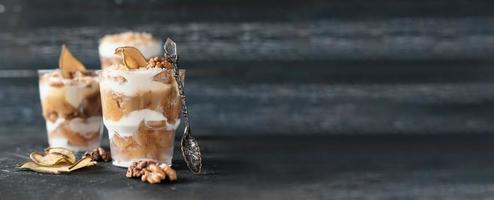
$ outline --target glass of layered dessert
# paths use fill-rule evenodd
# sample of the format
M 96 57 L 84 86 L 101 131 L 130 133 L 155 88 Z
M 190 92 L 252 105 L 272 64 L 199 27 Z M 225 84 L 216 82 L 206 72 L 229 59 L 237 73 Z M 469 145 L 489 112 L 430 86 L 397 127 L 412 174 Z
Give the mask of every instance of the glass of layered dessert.
M 115 51 L 122 59 L 120 63 L 102 69 L 100 86 L 103 112 L 103 121 L 109 132 L 110 146 L 114 165 L 123 167 L 127 167 L 133 162 L 141 160 L 152 160 L 171 165 L 175 132 L 180 122 L 181 103 L 177 85 L 173 73 L 173 66 L 163 58 L 155 57 L 147 60 L 138 49 L 131 47 L 119 47 Z M 182 70 L 181 76 L 185 75 Z
M 143 55 L 147 59 L 161 55 L 162 45 L 160 41 L 154 38 L 151 34 L 147 33 L 131 32 L 123 32 L 125 33 L 113 34 L 105 35 L 99 42 L 99 54 L 102 68 L 121 63 L 122 58 L 118 55 L 114 54 L 115 48 L 127 46 L 134 47 L 138 49 Z
M 59 69 L 47 70 L 39 70 L 39 88 L 43 117 L 45 118 L 49 145 L 52 147 L 64 147 L 76 151 L 84 151 L 99 147 L 103 129 L 102 118 L 101 101 L 99 89 L 98 75 L 93 71 L 87 70 L 69 51 L 64 45 L 63 45 L 59 61 Z

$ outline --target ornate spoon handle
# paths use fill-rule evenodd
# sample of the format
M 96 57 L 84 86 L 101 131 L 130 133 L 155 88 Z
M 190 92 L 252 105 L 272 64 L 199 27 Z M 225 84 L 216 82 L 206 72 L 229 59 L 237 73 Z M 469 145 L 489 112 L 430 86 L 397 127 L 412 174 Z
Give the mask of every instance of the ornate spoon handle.
M 174 69 L 174 76 L 179 90 L 179 94 L 181 98 L 182 104 L 182 110 L 183 116 L 185 120 L 185 126 L 184 133 L 181 140 L 181 145 L 182 155 L 190 171 L 196 174 L 200 173 L 202 168 L 202 158 L 199 146 L 197 141 L 191 134 L 190 123 L 186 101 L 183 83 L 179 74 L 178 61 L 178 57 L 176 49 L 176 44 L 171 39 L 167 38 L 164 46 L 165 52 L 165 56 L 169 61 L 173 63 Z

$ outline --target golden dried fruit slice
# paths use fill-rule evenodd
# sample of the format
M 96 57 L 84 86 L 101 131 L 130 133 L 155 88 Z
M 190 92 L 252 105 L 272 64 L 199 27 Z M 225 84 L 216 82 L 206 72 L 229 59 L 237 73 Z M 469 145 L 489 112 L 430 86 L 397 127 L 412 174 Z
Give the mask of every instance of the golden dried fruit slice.
M 63 163 L 71 165 L 72 164 L 67 157 L 67 156 L 64 155 L 59 153 L 51 153 L 44 155 L 41 154 L 36 152 L 34 152 L 30 154 L 30 157 L 32 161 L 41 166 L 52 166 Z
M 57 153 L 65 155 L 70 163 L 73 164 L 77 161 L 77 159 L 74 153 L 70 150 L 66 148 L 60 147 L 49 147 L 44 150 L 46 154 L 53 153 Z
M 84 157 L 77 162 L 68 168 L 69 171 L 73 171 L 78 169 L 95 165 L 98 162 L 92 161 L 93 160 L 89 157 Z
M 79 71 L 83 72 L 86 71 L 86 70 L 84 66 L 79 60 L 74 57 L 65 45 L 63 45 L 62 48 L 59 60 L 59 68 L 60 68 L 62 72 L 62 76 L 65 78 L 71 78 L 73 73 Z
M 42 166 L 30 161 L 27 162 L 17 167 L 24 170 L 30 170 L 43 173 L 58 174 L 62 173 L 63 172 L 68 172 L 69 170 L 69 166 L 71 165 L 62 164 L 50 166 Z
M 30 170 L 43 173 L 59 174 L 63 172 L 70 172 L 82 168 L 94 165 L 97 163 L 91 160 L 91 158 L 86 156 L 77 161 L 74 153 L 70 150 L 65 148 L 57 147 L 47 148 L 45 150 L 46 156 L 36 152 L 30 154 L 31 161 L 26 162 L 18 166 L 18 168 L 26 170 Z
M 85 157 L 80 160 L 74 164 L 62 163 L 50 166 L 43 166 L 36 163 L 32 161 L 29 161 L 18 166 L 18 168 L 25 170 L 29 170 L 38 172 L 42 173 L 59 174 L 65 172 L 69 172 L 86 167 L 92 166 L 96 164 L 96 162 L 95 161 L 91 161 L 91 157 Z
M 143 55 L 137 48 L 131 47 L 120 47 L 115 50 L 115 54 L 120 55 L 123 59 L 123 64 L 129 69 L 136 69 L 142 67 L 146 67 L 148 63 Z

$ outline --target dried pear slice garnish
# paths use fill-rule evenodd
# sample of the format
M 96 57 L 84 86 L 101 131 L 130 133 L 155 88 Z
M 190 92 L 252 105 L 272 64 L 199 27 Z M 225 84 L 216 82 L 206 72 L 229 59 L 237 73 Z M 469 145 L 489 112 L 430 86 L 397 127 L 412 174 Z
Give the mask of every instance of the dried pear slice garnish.
M 129 69 L 136 69 L 142 67 L 146 67 L 148 63 L 143 55 L 137 48 L 131 47 L 120 47 L 115 50 L 115 54 L 120 55 L 123 59 L 123 64 Z
M 59 60 L 59 68 L 61 69 L 62 75 L 65 78 L 71 78 L 73 73 L 77 72 L 78 71 L 82 72 L 86 71 L 85 67 L 84 66 L 79 60 L 75 58 L 65 45 L 63 45 L 62 48 Z
M 73 152 L 67 149 L 61 148 L 45 148 L 46 155 L 42 155 L 39 153 L 35 152 L 30 155 L 32 161 L 28 161 L 18 166 L 18 168 L 25 170 L 29 170 L 43 173 L 58 174 L 65 172 L 69 172 L 83 168 L 95 165 L 97 162 L 91 160 L 91 158 L 86 156 L 82 158 L 76 162 L 70 162 L 68 156 L 64 155 L 65 154 L 74 156 Z
M 65 155 L 70 163 L 72 164 L 76 162 L 77 160 L 76 156 L 75 155 L 71 150 L 61 147 L 49 147 L 44 150 L 46 154 L 53 153 L 57 153 Z
M 32 161 L 41 166 L 52 166 L 63 163 L 69 164 L 73 164 L 73 162 L 70 162 L 67 156 L 64 155 L 59 153 L 51 153 L 44 155 L 41 154 L 36 152 L 34 152 L 30 154 L 30 157 Z
M 19 168 L 25 170 L 30 170 L 43 173 L 58 174 L 62 173 L 63 172 L 68 172 L 69 170 L 69 166 L 71 165 L 66 165 L 62 164 L 50 166 L 42 166 L 35 163 L 31 161 L 27 161 L 29 162 L 24 163 L 17 168 Z
M 95 165 L 98 162 L 92 160 L 90 157 L 84 157 L 79 160 L 79 161 L 75 163 L 67 169 L 70 171 L 73 171 L 78 169 Z

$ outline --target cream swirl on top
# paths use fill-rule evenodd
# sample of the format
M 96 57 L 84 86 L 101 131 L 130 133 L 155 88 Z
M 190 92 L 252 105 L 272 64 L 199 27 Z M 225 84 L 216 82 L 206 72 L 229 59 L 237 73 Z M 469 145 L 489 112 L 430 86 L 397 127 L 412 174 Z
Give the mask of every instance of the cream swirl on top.
M 143 87 L 150 91 L 157 91 L 168 90 L 172 85 L 163 83 L 155 80 L 154 79 L 155 76 L 160 73 L 166 71 L 166 69 L 158 68 L 141 68 L 131 71 L 118 69 L 118 66 L 113 66 L 106 69 L 101 73 L 103 77 L 101 81 L 101 86 L 105 88 L 109 88 L 113 91 L 122 94 L 126 96 L 135 96 L 138 92 L 143 90 Z
M 154 56 L 157 56 L 161 54 L 162 46 L 160 41 L 154 38 L 151 34 L 142 32 L 143 33 L 135 32 L 123 32 L 125 33 L 106 35 L 100 39 L 99 46 L 99 52 L 100 56 L 109 57 L 115 57 L 114 52 L 118 47 L 127 46 L 131 46 L 139 49 L 146 58 L 150 58 Z

